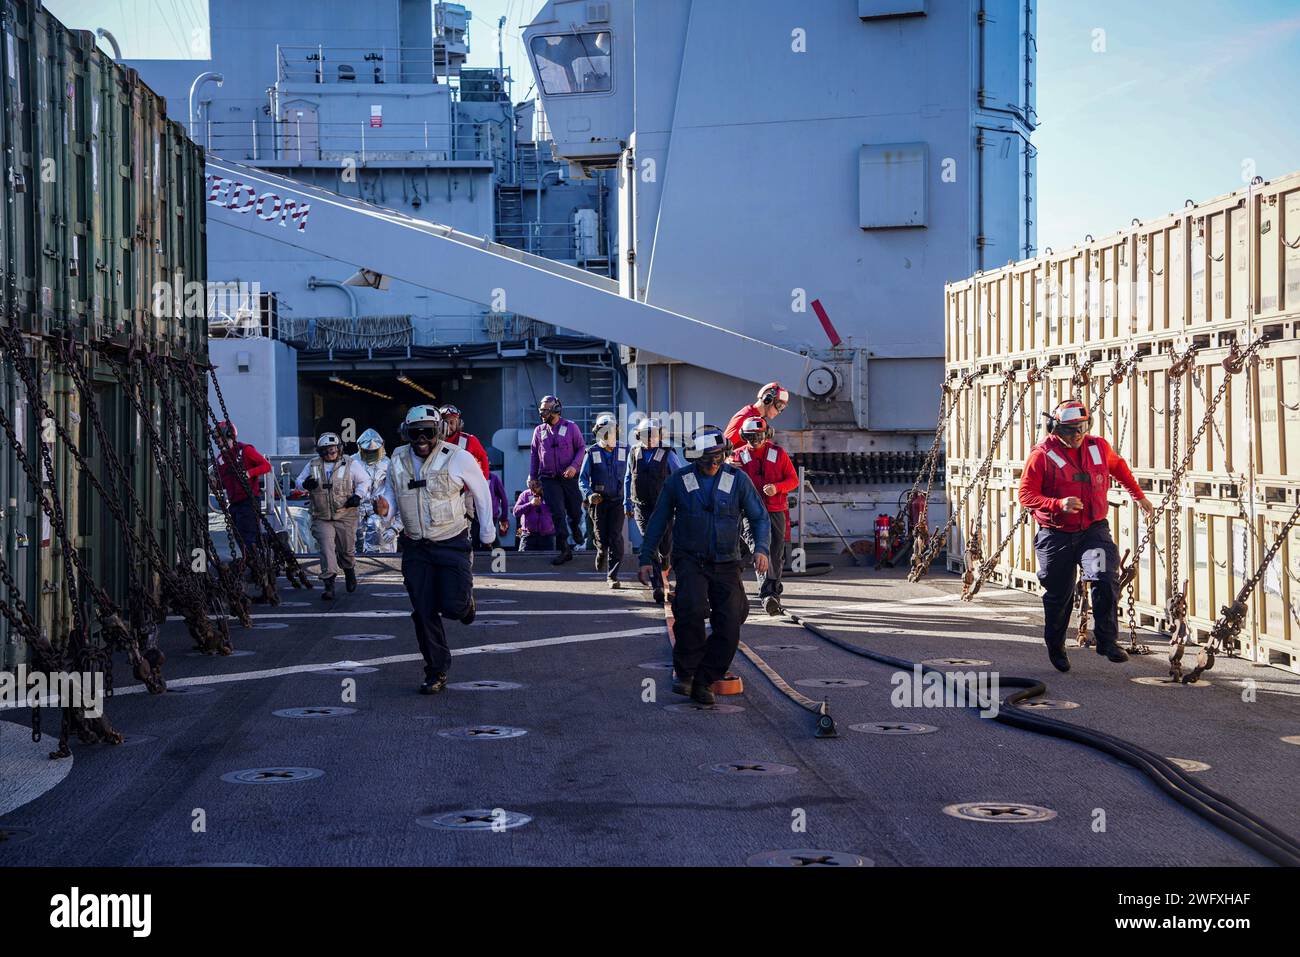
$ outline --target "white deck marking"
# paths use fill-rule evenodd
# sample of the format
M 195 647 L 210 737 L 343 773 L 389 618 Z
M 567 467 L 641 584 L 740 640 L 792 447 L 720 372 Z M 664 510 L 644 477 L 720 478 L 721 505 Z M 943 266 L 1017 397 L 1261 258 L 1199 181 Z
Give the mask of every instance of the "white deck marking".
M 514 642 L 500 642 L 453 650 L 451 655 L 458 656 L 486 653 L 502 649 L 530 650 L 536 648 L 621 638 L 641 637 L 660 634 L 660 626 Z M 209 675 L 167 680 L 168 688 L 174 688 L 252 680 L 320 671 L 338 667 L 343 663 L 335 661 L 219 675 Z M 375 666 L 424 660 L 420 654 L 416 653 L 345 662 L 348 667 Z M 132 685 L 115 689 L 112 696 L 145 693 L 145 685 Z
M 48 729 L 40 743 L 32 742 L 30 726 L 0 720 L 0 817 L 39 797 L 59 784 L 71 771 L 74 758 L 70 757 L 52 761 L 48 755 L 57 739 L 57 722 L 51 722 L 53 734 Z
M 257 613 L 250 616 L 255 621 L 259 619 L 376 618 L 409 617 L 412 611 L 408 609 L 385 609 L 366 611 L 270 612 Z M 659 614 L 658 607 L 641 607 L 630 604 L 613 608 L 601 609 L 509 610 L 509 616 L 596 616 L 617 614 L 623 612 L 635 614 Z M 169 616 L 167 621 L 182 621 L 182 616 Z M 224 617 L 228 620 L 234 620 L 232 616 L 209 616 L 215 618 Z M 505 609 L 498 614 L 508 614 Z

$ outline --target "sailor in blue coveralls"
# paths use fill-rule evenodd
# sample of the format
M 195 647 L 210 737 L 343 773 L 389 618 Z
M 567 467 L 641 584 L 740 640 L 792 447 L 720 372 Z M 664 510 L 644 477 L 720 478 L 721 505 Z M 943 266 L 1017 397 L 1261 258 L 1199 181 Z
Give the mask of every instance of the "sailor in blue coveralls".
M 730 448 L 720 428 L 705 425 L 696 435 L 693 443 L 696 462 L 674 473 L 665 485 L 648 524 L 641 549 L 639 577 L 643 584 L 651 585 L 657 544 L 671 519 L 675 522 L 671 561 L 678 581 L 671 605 L 674 617 L 674 693 L 687 695 L 700 704 L 714 704 L 713 683 L 725 677 L 738 647 L 741 626 L 748 614 L 748 600 L 744 591 L 740 550 L 740 516 L 745 514 L 755 537 L 754 567 L 760 575 L 768 570 L 770 519 L 760 495 L 744 471 L 723 462 Z M 706 618 L 713 628 L 706 637 Z
M 591 522 L 597 555 L 595 563 L 596 571 L 606 572 L 609 588 L 619 589 L 618 570 L 624 553 L 626 516 L 624 508 L 623 493 L 627 463 L 627 448 L 618 442 L 617 421 L 613 414 L 606 412 L 598 416 L 592 432 L 597 441 L 586 448 L 578 476 L 579 487 L 584 501 L 590 510 Z

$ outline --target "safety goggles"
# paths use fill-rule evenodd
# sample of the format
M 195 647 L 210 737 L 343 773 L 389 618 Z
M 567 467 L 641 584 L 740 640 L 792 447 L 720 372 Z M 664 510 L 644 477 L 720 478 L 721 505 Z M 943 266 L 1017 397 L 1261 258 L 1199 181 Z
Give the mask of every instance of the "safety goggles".
M 408 430 L 408 434 L 412 440 L 432 440 L 435 435 L 434 429 L 426 427 L 413 428 Z

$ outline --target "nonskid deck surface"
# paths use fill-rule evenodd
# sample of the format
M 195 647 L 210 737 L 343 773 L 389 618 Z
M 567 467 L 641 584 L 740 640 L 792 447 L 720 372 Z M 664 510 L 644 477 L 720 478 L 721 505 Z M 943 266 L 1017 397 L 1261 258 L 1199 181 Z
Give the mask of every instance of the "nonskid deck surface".
M 557 572 L 543 557 L 510 555 L 507 575 L 488 574 L 486 555 L 477 556 L 479 620 L 471 627 L 449 622 L 455 687 L 434 698 L 415 693 L 422 675 L 399 573 L 367 566 L 355 595 L 341 593 L 328 616 L 318 594 L 283 589 L 281 607 L 258 606 L 254 631 L 232 627 L 237 657 L 193 657 L 181 623 L 166 625 L 167 678 L 180 693 L 151 698 L 121 669 L 107 714 L 128 739 L 122 747 L 74 744 L 71 762 L 48 761 L 53 738 L 31 743 L 26 711 L 6 712 L 0 724 L 0 829 L 17 837 L 0 843 L 0 864 L 51 865 L 740 865 L 765 851 L 811 849 L 856 855 L 879 865 L 1228 865 L 1266 862 L 1172 801 L 1133 769 L 1088 748 L 994 724 L 965 709 L 893 706 L 894 670 L 833 647 L 795 624 L 753 611 L 742 638 L 803 693 L 828 700 L 841 737 L 815 740 L 811 720 L 740 655 L 734 668 L 747 688 L 726 713 L 690 711 L 669 690 L 664 616 L 634 582 L 610 592 L 582 553 Z M 1030 595 L 986 590 L 973 605 L 957 601 L 957 580 L 942 574 L 913 586 L 897 570 L 880 573 L 842 566 L 827 576 L 789 581 L 786 603 L 835 635 L 909 659 L 953 658 L 993 663 L 951 667 L 1046 678 L 1049 698 L 1080 705 L 1052 715 L 1111 732 L 1166 755 L 1203 762 L 1202 781 L 1294 834 L 1300 819 L 1290 788 L 1300 770 L 1300 748 L 1281 739 L 1300 732 L 1300 680 L 1280 671 L 1220 659 L 1204 687 L 1141 685 L 1129 679 L 1164 675 L 1162 654 L 1116 665 L 1077 649 L 1068 676 L 1051 670 L 1039 641 L 1040 609 Z M 874 723 L 933 725 L 932 734 L 872 734 L 849 727 Z M 1012 803 L 1046 807 L 1056 815 L 1039 823 L 1009 823 Z M 968 802 L 986 803 L 985 820 L 961 819 L 943 809 Z M 432 827 L 435 818 L 464 811 L 478 829 Z M 300 708 L 353 710 L 291 718 L 275 712 Z M 256 768 L 263 784 L 223 779 Z M 1256 679 L 1256 699 L 1247 703 L 1238 682 Z M 57 730 L 57 714 L 45 712 L 45 727 Z

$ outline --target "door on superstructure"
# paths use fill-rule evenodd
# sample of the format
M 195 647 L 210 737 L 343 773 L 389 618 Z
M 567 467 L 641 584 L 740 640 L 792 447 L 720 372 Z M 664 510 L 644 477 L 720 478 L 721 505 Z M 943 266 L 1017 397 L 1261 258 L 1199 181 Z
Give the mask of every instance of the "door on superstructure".
M 280 137 L 281 159 L 302 161 L 321 159 L 320 131 L 317 105 L 308 101 L 296 100 L 285 104 L 283 114 L 280 119 L 281 132 Z

